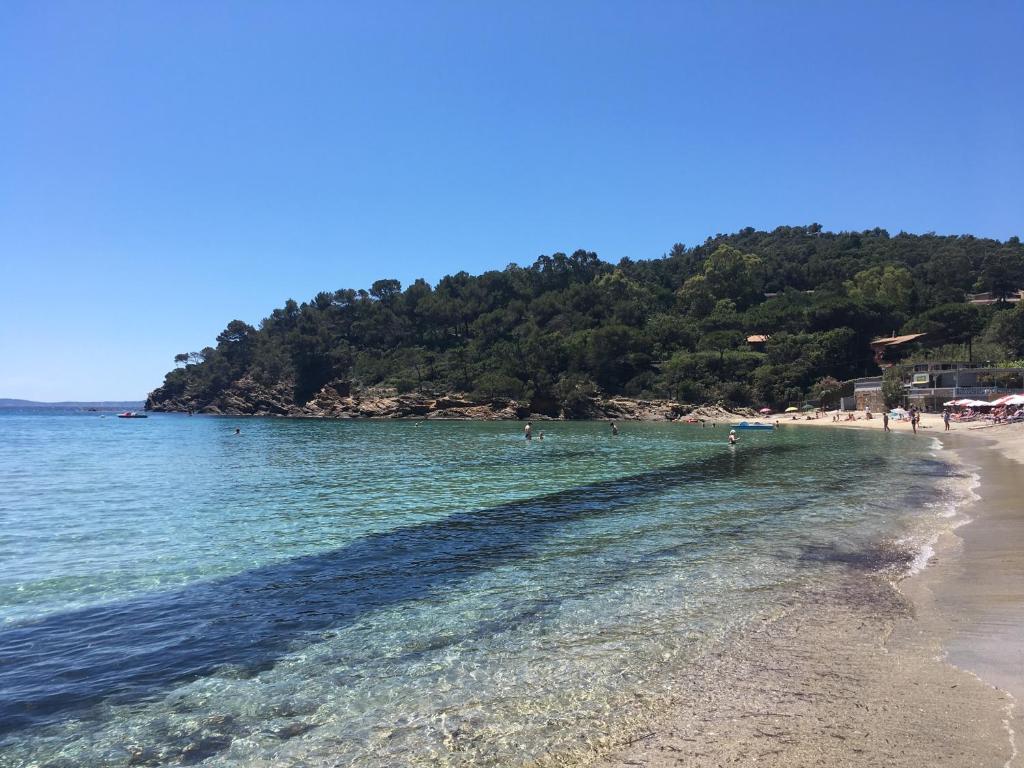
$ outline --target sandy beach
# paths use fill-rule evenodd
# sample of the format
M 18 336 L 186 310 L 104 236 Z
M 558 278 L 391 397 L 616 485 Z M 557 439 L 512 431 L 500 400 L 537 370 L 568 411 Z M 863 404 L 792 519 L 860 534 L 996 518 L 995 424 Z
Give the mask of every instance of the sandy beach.
M 992 426 L 953 423 L 947 433 L 940 415 L 925 414 L 915 439 L 940 438 L 944 458 L 953 459 L 966 481 L 976 476 L 975 497 L 961 510 L 967 523 L 938 536 L 925 568 L 907 577 L 907 552 L 871 552 L 852 573 L 842 589 L 804 596 L 788 615 L 770 619 L 737 646 L 708 663 L 679 687 L 687 693 L 665 711 L 664 717 L 595 764 L 600 767 L 757 765 L 762 766 L 1023 766 L 1020 702 L 1024 696 L 1024 519 L 1019 499 L 1024 448 L 1024 425 Z M 830 415 L 816 419 L 774 416 L 782 428 L 883 429 L 882 418 L 834 423 Z M 889 423 L 899 440 L 912 430 L 907 422 Z
M 922 413 L 918 436 L 956 437 L 949 447 L 964 445 L 962 438 L 979 438 L 990 443 L 992 448 L 1010 459 L 1024 463 L 1024 424 L 993 425 L 989 422 L 950 422 L 950 430 L 946 432 L 941 414 Z M 834 411 L 827 413 L 824 417 L 807 419 L 803 414 L 794 419 L 788 414 L 775 414 L 764 419 L 786 427 L 820 427 L 883 430 L 883 419 L 876 413 L 872 419 L 865 419 L 862 412 L 857 413 L 857 420 L 832 422 Z M 909 422 L 890 420 L 889 426 L 893 433 L 913 433 Z

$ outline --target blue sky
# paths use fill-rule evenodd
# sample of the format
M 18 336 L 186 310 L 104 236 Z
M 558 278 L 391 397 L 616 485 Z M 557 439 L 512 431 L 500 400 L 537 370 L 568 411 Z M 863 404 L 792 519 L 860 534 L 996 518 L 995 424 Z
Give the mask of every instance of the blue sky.
M 380 277 L 436 280 L 445 274 L 529 263 L 542 253 L 590 248 L 607 260 L 659 257 L 677 241 L 693 245 L 718 232 L 816 222 L 833 231 L 870 228 L 993 236 L 1024 235 L 1024 6 L 1020 3 L 876 3 L 464 2 L 116 2 L 6 2 L 0 15 L 0 396 L 49 400 L 139 398 L 160 383 L 175 353 L 202 348 L 234 317 L 256 323 L 287 298 L 306 300 L 321 290 L 366 286 Z

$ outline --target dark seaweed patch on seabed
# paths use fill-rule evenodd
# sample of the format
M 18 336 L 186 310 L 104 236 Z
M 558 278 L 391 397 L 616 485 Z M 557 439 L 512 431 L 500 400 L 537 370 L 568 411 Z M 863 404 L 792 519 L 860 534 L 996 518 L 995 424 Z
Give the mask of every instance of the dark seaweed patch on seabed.
M 875 542 L 856 547 L 846 547 L 838 544 L 824 545 L 806 545 L 801 548 L 798 561 L 805 564 L 833 563 L 846 566 L 860 571 L 879 572 L 893 568 L 907 568 L 914 558 L 914 553 L 911 549 L 888 542 Z
M 0 631 L 0 734 L 56 720 L 101 702 L 126 703 L 153 697 L 171 686 L 211 674 L 228 665 L 241 672 L 267 668 L 301 644 L 315 641 L 323 631 L 348 625 L 366 612 L 425 597 L 437 589 L 453 587 L 473 574 L 531 556 L 541 540 L 583 518 L 627 514 L 639 500 L 692 483 L 726 480 L 752 472 L 765 457 L 806 449 L 787 445 L 770 445 L 718 453 L 709 457 L 622 478 L 593 483 L 555 493 L 370 534 L 336 550 L 273 563 L 220 579 L 197 582 L 183 588 L 52 615 Z

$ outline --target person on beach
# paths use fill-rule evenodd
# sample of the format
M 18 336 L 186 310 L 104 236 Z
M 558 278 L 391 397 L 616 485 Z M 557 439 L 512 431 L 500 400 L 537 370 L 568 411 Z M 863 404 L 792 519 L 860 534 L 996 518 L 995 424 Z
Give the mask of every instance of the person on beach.
M 911 424 L 913 433 L 916 434 L 917 432 L 917 425 L 918 421 L 917 412 L 915 407 L 911 407 L 909 414 Z
M 619 433 L 619 431 L 614 421 L 610 422 L 611 434 L 616 437 Z
M 943 411 L 943 415 L 944 429 L 946 431 L 950 431 L 950 413 L 948 409 Z
M 735 430 L 730 430 L 728 438 L 729 445 L 731 446 L 735 445 L 739 441 L 739 437 L 736 435 Z
M 527 441 L 532 441 L 532 428 L 531 423 L 527 422 L 524 428 L 524 436 Z
M 882 419 L 883 417 L 883 428 L 885 432 L 890 432 L 889 421 L 889 416 L 888 412 L 883 412 Z

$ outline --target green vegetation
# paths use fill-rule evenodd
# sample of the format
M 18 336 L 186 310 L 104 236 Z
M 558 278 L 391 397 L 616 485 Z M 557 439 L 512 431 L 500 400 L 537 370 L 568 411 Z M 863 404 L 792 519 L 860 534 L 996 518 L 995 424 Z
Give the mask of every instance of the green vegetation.
M 843 379 L 878 374 L 868 343 L 875 336 L 925 331 L 924 346 L 972 354 L 975 347 L 1009 360 L 1024 357 L 1024 303 L 965 304 L 968 293 L 984 291 L 1003 299 L 1024 285 L 1024 248 L 1017 237 L 1004 242 L 967 236 L 890 235 L 883 230 L 829 233 L 813 225 L 715 236 L 694 249 L 677 245 L 662 259 L 605 263 L 590 251 L 542 256 L 527 268 L 513 265 L 474 277 L 462 271 L 432 286 L 420 279 L 404 289 L 397 280 L 378 280 L 367 290 L 342 289 L 299 304 L 291 299 L 255 327 L 233 319 L 210 348 L 180 355 L 152 400 L 185 402 L 198 408 L 215 400 L 240 379 L 288 393 L 295 403 L 305 402 L 329 382 L 344 382 L 354 387 L 389 386 L 401 391 L 466 392 L 482 400 L 509 398 L 529 401 L 534 412 L 569 415 L 593 393 L 779 406 L 803 401 L 832 402 Z M 765 345 L 748 345 L 748 334 L 770 334 Z

